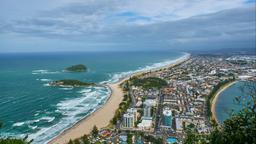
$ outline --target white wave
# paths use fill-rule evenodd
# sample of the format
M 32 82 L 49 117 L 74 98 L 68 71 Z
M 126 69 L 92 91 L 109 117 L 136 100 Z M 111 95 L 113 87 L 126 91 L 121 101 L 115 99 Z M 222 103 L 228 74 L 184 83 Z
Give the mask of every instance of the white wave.
M 88 93 L 92 91 L 92 89 L 85 89 L 78 91 L 78 93 Z
M 38 73 L 47 72 L 49 70 L 34 70 L 31 72 Z
M 54 117 L 43 117 L 39 119 L 39 121 L 44 120 L 48 121 L 46 122 L 51 122 L 56 118 Z
M 190 54 L 188 53 L 183 53 L 185 54 L 181 57 L 177 59 L 173 60 L 168 60 L 163 62 L 157 63 L 137 69 L 138 70 L 124 72 L 116 73 L 112 75 L 111 74 L 111 78 L 110 80 L 101 82 L 101 84 L 110 83 L 115 83 L 121 80 L 126 77 L 128 77 L 134 74 L 135 73 L 136 73 L 152 70 L 152 71 L 155 70 L 159 69 L 159 68 L 167 66 L 178 62 L 186 59 L 190 57 Z
M 33 70 L 32 73 L 33 75 L 42 74 L 55 74 L 60 73 L 60 71 L 56 71 L 42 70 Z
M 21 126 L 25 124 L 25 122 L 17 122 L 13 124 L 13 127 L 17 127 Z
M 9 132 L 1 132 L 1 134 L 0 138 L 11 138 L 9 137 L 13 138 L 22 139 L 27 135 L 25 134 L 20 134 Z
M 40 81 L 45 82 L 53 81 L 50 79 L 40 79 Z
M 37 126 L 29 126 L 29 128 L 34 130 L 38 128 Z
M 58 89 L 65 90 L 72 90 L 74 88 L 72 87 L 62 87 L 64 88 L 60 88 Z
M 40 119 L 35 119 L 37 120 L 30 120 L 25 123 L 27 124 L 31 124 L 36 123 L 40 121 Z
M 64 116 L 59 122 L 55 124 L 50 127 L 45 128 L 41 128 L 40 130 L 35 133 L 29 135 L 29 139 L 34 139 L 34 143 L 38 144 L 42 144 L 46 143 L 52 138 L 58 134 L 65 129 L 71 126 L 75 123 L 82 119 L 84 117 L 80 114 L 85 114 L 89 115 L 90 114 L 101 106 L 100 104 L 102 104 L 106 101 L 110 94 L 111 93 L 109 89 L 105 87 L 87 87 L 80 91 L 82 92 L 80 97 L 71 99 L 67 99 L 60 102 L 56 105 L 58 109 L 54 112 L 58 112 L 60 113 Z M 99 89 L 100 90 L 95 90 L 95 88 Z
M 43 84 L 43 86 L 48 87 L 51 85 L 48 83 L 45 84 Z
M 35 115 L 34 113 L 34 116 L 38 116 L 39 114 L 40 113 L 36 113 Z
M 54 117 L 44 116 L 46 117 L 42 117 L 38 119 L 34 120 L 29 120 L 22 122 L 17 122 L 13 124 L 13 127 L 17 127 L 25 125 L 28 125 L 28 127 L 35 127 L 30 125 L 41 121 L 53 122 L 52 121 L 56 118 Z

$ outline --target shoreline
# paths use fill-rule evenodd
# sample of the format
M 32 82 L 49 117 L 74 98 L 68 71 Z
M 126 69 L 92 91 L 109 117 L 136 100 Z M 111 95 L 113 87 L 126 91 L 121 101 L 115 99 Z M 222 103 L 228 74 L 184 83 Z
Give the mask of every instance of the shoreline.
M 189 53 L 185 53 L 185 55 L 164 66 L 157 68 L 136 72 L 132 74 L 119 79 L 118 82 L 105 84 L 105 86 L 109 88 L 111 92 L 110 96 L 102 106 L 93 112 L 89 115 L 79 121 L 72 126 L 68 128 L 47 142 L 49 144 L 63 144 L 68 143 L 70 139 L 74 139 L 79 138 L 86 134 L 90 133 L 94 125 L 96 125 L 99 129 L 105 127 L 109 124 L 111 119 L 114 117 L 115 111 L 119 108 L 119 104 L 122 102 L 123 98 L 123 91 L 121 87 L 120 86 L 123 82 L 134 76 L 138 76 L 144 73 L 156 71 L 166 68 L 168 68 L 173 67 L 186 61 L 190 59 L 191 55 Z
M 214 121 L 216 121 L 217 124 L 219 124 L 219 122 L 217 118 L 216 111 L 216 104 L 221 93 L 223 92 L 228 88 L 236 83 L 237 83 L 236 79 L 235 81 L 229 83 L 220 88 L 214 96 L 212 100 L 211 101 L 211 114 L 212 112 L 211 117 Z

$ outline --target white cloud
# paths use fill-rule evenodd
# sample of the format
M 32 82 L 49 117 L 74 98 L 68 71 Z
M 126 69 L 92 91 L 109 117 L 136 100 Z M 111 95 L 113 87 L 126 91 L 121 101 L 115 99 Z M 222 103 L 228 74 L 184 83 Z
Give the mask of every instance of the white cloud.
M 52 10 L 40 11 L 38 15 L 27 18 L 17 18 L 11 21 L 2 21 L 0 25 L 0 30 L 2 34 L 15 33 L 30 37 L 40 37 L 52 39 L 61 39 L 94 45 L 102 45 L 110 43 L 112 45 L 119 44 L 123 45 L 128 44 L 140 45 L 144 44 L 149 45 L 166 45 L 179 46 L 199 42 L 206 43 L 216 41 L 222 41 L 225 46 L 225 41 L 230 44 L 232 40 L 246 42 L 255 40 L 255 34 L 255 6 L 246 3 L 242 0 L 192 0 L 188 1 L 182 0 L 173 1 L 167 0 L 143 0 L 133 1 L 107 0 L 101 1 L 91 0 L 87 1 L 77 0 L 60 0 L 62 1 L 53 0 L 57 3 Z

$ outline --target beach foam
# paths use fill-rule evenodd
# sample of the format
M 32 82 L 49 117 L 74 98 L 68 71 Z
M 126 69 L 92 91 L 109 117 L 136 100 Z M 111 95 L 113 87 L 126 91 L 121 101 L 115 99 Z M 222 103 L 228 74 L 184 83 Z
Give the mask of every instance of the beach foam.
M 45 84 L 43 84 L 43 86 L 48 87 L 51 85 L 48 83 Z
M 40 79 L 40 81 L 45 82 L 53 81 L 50 79 Z
M 17 127 L 21 126 L 25 124 L 25 122 L 17 122 L 13 124 L 13 127 Z
M 50 140 L 53 136 L 55 136 L 62 131 L 67 128 L 71 126 L 77 122 L 85 116 L 87 116 L 93 112 L 97 109 L 107 100 L 108 96 L 110 96 L 110 91 L 108 88 L 104 87 L 88 87 L 79 91 L 78 93 L 81 93 L 81 96 L 76 98 L 68 99 L 64 100 L 60 102 L 56 105 L 57 109 L 56 111 L 62 114 L 63 118 L 61 118 L 59 122 L 55 124 L 50 127 L 44 128 L 40 128 L 40 130 L 35 133 L 29 135 L 29 139 L 34 139 L 34 143 L 40 144 Z M 48 117 L 45 117 L 40 120 L 44 119 L 45 120 L 51 121 L 55 120 Z
M 60 88 L 58 89 L 65 90 L 72 90 L 74 88 L 72 87 L 62 87 L 64 88 Z
M 42 117 L 38 119 L 33 120 L 29 120 L 21 122 L 17 122 L 13 124 L 13 127 L 19 127 L 24 125 L 28 125 L 30 127 L 34 127 L 30 125 L 33 124 L 40 122 L 40 121 L 44 121 L 51 122 L 55 119 L 55 117 L 45 116 L 43 117 Z
M 110 83 L 115 83 L 126 77 L 128 77 L 134 74 L 135 73 L 136 73 L 152 70 L 156 70 L 162 67 L 168 66 L 168 65 L 176 63 L 176 62 L 184 60 L 190 57 L 190 54 L 188 53 L 183 53 L 185 54 L 181 57 L 177 59 L 173 60 L 167 60 L 163 62 L 158 63 L 154 63 L 154 64 L 143 67 L 133 71 L 122 72 L 120 73 L 116 73 L 112 75 L 111 76 L 110 80 L 101 82 L 101 84 Z
M 33 70 L 32 73 L 33 75 L 44 74 L 55 74 L 60 73 L 60 71 L 56 71 L 42 70 Z

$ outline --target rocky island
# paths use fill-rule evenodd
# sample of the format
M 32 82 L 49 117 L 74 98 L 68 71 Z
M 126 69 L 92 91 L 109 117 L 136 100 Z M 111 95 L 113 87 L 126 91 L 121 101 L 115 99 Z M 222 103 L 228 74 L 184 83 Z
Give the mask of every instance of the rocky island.
M 74 65 L 66 68 L 65 71 L 72 72 L 84 72 L 88 69 L 87 68 L 86 66 L 82 64 L 77 64 L 79 65 Z
M 82 87 L 91 86 L 95 85 L 95 83 L 81 82 L 83 81 L 68 79 L 64 79 L 66 80 L 61 80 L 53 81 L 49 83 L 51 86 L 59 86 L 68 87 L 66 86 L 71 87 Z

